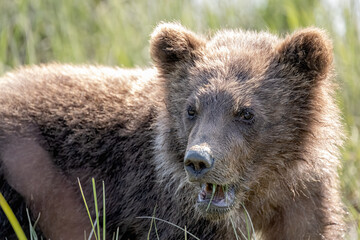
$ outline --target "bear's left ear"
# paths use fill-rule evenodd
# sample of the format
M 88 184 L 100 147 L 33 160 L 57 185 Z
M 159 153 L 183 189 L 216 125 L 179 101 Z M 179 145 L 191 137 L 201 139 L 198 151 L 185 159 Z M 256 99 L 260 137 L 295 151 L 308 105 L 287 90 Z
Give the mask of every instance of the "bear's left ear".
M 305 28 L 307 29 L 300 30 L 289 36 L 278 46 L 278 60 L 280 64 L 284 64 L 283 69 L 292 73 L 308 75 L 310 78 L 325 77 L 331 68 L 333 59 L 332 50 L 332 44 L 324 31 L 316 28 Z
M 174 70 L 179 63 L 191 61 L 199 52 L 198 50 L 205 44 L 205 41 L 194 33 L 188 30 L 179 24 L 173 23 L 163 23 L 158 25 L 154 31 L 151 36 L 150 45 L 150 53 L 153 60 L 156 66 L 165 73 L 168 73 Z

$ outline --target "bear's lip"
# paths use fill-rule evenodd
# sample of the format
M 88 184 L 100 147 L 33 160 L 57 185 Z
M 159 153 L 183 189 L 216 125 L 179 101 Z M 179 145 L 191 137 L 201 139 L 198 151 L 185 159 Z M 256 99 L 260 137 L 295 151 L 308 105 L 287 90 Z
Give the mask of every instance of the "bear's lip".
M 215 208 L 218 209 L 230 209 L 232 206 L 234 202 L 235 198 L 235 194 L 234 187 L 230 185 L 221 185 L 210 183 L 203 183 L 201 184 L 200 185 L 201 189 L 198 196 L 198 202 L 197 200 L 198 205 L 202 206 L 201 208 L 205 207 L 205 211 L 207 211 Z

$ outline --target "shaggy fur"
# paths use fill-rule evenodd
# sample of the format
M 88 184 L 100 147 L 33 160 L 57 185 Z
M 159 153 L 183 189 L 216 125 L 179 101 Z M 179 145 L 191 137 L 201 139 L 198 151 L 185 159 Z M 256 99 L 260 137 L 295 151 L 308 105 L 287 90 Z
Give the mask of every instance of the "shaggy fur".
M 332 69 L 332 46 L 324 31 L 314 28 L 300 30 L 282 39 L 268 33 L 226 30 L 217 32 L 210 40 L 199 36 L 177 24 L 160 24 L 151 36 L 150 51 L 156 68 L 128 70 L 98 66 L 45 65 L 22 68 L 0 78 L 0 169 L 0 189 L 13 205 L 22 224 L 26 227 L 25 204 L 29 207 L 34 218 L 41 212 L 39 230 L 49 239 L 80 239 L 85 229 L 89 233 L 89 226 L 77 183 L 77 177 L 81 181 L 86 197 L 93 210 L 91 176 L 97 180 L 98 192 L 101 196 L 100 181 L 105 182 L 108 237 L 120 227 L 120 239 L 146 239 L 151 221 L 136 217 L 154 215 L 182 227 L 202 239 L 235 239 L 235 233 L 241 237 L 240 231 L 246 233 L 246 208 L 257 233 L 265 240 L 298 239 L 341 239 L 344 233 L 343 212 L 338 190 L 339 147 L 342 143 L 342 130 L 338 110 L 334 102 L 334 87 Z M 207 212 L 198 202 L 199 185 L 207 183 L 230 186 L 235 195 L 234 201 L 226 210 L 211 206 Z M 192 178 L 184 167 L 184 157 L 188 151 L 201 149 L 214 159 L 212 168 L 204 175 Z M 184 239 L 184 232 L 157 220 L 159 239 Z M 0 215 L 1 224 L 0 237 L 14 238 L 4 216 Z M 157 238 L 153 229 L 150 237 Z

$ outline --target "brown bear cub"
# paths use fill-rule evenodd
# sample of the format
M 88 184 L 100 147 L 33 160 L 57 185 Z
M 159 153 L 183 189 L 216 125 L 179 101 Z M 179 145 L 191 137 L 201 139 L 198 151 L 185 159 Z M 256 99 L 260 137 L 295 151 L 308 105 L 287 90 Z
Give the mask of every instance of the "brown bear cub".
M 21 68 L 0 78 L 0 190 L 10 202 L 23 226 L 28 226 L 25 208 L 30 209 L 33 220 L 39 216 L 38 232 L 49 239 L 84 239 L 84 231 L 89 235 L 91 228 L 77 182 L 79 177 L 90 209 L 95 217 L 91 177 L 97 181 L 97 192 L 101 201 L 101 181 L 105 182 L 106 196 L 106 228 L 109 239 L 119 227 L 119 239 L 147 239 L 148 233 L 152 239 L 181 239 L 185 239 L 185 232 L 159 220 L 156 221 L 157 234 L 150 226 L 151 219 L 138 217 L 153 216 L 187 229 L 187 238 L 212 239 L 246 239 L 249 234 L 265 240 L 326 239 L 342 239 L 344 234 L 343 211 L 338 188 L 339 149 L 343 137 L 339 114 L 334 98 L 332 45 L 325 32 L 315 28 L 302 29 L 282 39 L 265 32 L 253 32 L 237 30 L 220 30 L 210 40 L 198 35 L 177 24 L 166 23 L 158 25 L 151 37 L 150 48 L 155 68 L 130 70 L 98 66 L 78 66 L 54 64 Z M 0 219 L 0 238 L 15 238 L 8 221 L 1 212 Z

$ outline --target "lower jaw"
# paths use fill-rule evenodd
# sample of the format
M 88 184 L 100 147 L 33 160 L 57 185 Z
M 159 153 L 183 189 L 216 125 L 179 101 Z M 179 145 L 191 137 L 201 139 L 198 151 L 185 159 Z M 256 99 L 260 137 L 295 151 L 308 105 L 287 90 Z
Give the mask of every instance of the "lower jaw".
M 209 205 L 208 203 L 199 203 L 199 201 L 196 205 L 197 210 L 199 211 L 202 216 L 208 219 L 213 220 L 219 220 L 225 218 L 228 212 L 229 214 L 230 210 L 231 212 L 232 206 L 226 207 L 219 207 L 212 204 Z

